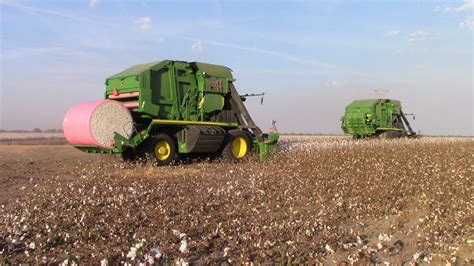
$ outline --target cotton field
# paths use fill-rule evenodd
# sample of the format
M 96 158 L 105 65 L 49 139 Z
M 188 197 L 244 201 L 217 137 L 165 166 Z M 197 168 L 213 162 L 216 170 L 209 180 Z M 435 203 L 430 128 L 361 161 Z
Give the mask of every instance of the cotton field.
M 63 133 L 49 133 L 41 132 L 43 133 L 27 132 L 0 132 L 0 141 L 13 140 L 17 140 L 38 139 L 46 139 L 63 138 Z
M 389 140 L 359 140 L 338 136 L 282 136 L 279 154 L 262 162 L 256 156 L 238 164 L 200 159 L 175 166 L 156 167 L 140 163 L 125 163 L 112 156 L 83 154 L 66 145 L 46 147 L 11 145 L 0 145 L 1 159 L 0 263 L 107 264 L 220 263 L 238 264 L 245 263 L 382 263 L 399 264 L 403 263 L 474 264 L 473 164 L 474 144 L 473 138 L 432 138 Z

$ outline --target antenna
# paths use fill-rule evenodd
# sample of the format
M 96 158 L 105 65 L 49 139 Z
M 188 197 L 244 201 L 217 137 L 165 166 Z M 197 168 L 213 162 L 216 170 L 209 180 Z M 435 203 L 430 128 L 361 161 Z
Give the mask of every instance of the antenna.
M 387 89 L 375 89 L 374 92 L 380 97 L 378 98 L 385 99 L 386 99 L 386 94 L 387 94 L 391 91 Z

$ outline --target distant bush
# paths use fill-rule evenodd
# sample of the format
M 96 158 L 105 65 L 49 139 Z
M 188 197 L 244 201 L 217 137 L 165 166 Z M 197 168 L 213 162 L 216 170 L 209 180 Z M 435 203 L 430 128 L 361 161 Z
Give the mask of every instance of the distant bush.
M 61 129 L 48 129 L 42 132 L 53 133 L 63 133 L 63 130 Z

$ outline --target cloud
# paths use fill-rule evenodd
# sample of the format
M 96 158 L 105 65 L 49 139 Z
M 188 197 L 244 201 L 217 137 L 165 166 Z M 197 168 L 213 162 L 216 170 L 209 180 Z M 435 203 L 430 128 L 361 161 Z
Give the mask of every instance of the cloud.
M 198 40 L 190 38 L 182 38 L 184 39 L 191 40 L 197 42 L 209 44 L 209 45 L 236 49 L 256 53 L 267 55 L 278 58 L 288 61 L 300 64 L 324 67 L 334 67 L 328 64 L 317 62 L 310 60 L 289 55 L 284 53 L 250 46 L 246 46 L 238 44 L 219 42 L 208 40 Z
M 202 44 L 201 41 L 197 41 L 193 43 L 191 47 L 194 52 L 198 53 L 202 53 L 204 49 Z
M 326 82 L 326 86 L 332 88 L 338 88 L 342 87 L 347 84 L 347 82 L 342 80 L 331 80 Z
M 13 59 L 20 58 L 32 57 L 44 54 L 55 52 L 62 49 L 62 47 L 29 47 L 27 48 L 17 48 L 9 50 L 6 50 L 1 53 L 1 57 L 5 60 L 9 60 Z
M 459 27 L 464 28 L 466 28 L 472 31 L 473 31 L 474 26 L 473 25 L 473 20 L 474 20 L 472 16 L 474 13 L 474 0 L 464 0 L 463 4 L 462 4 L 458 6 L 445 6 L 444 9 L 445 12 L 449 12 L 468 13 L 468 15 L 464 20 L 459 23 Z
M 164 43 L 165 42 L 165 38 L 160 36 L 153 38 L 153 41 L 158 44 Z
M 474 0 L 465 0 L 463 4 L 457 7 L 454 7 L 453 10 L 457 12 L 470 11 L 474 11 Z
M 89 5 L 90 7 L 94 7 L 100 2 L 102 1 L 100 0 L 89 0 Z
M 70 15 L 66 13 L 50 9 L 40 8 L 33 6 L 24 5 L 17 2 L 12 2 L 4 1 L 0 0 L 0 5 L 11 7 L 28 14 L 41 14 L 59 17 L 73 21 L 84 22 L 93 24 L 97 25 L 98 24 L 111 27 L 115 25 L 104 21 L 95 19 L 87 18 L 88 17 Z
M 140 17 L 134 21 L 135 24 L 139 26 L 139 28 L 143 30 L 147 30 L 151 28 L 152 20 L 150 17 Z
M 434 10 L 437 11 L 451 12 L 455 12 L 474 11 L 474 0 L 465 0 L 462 4 L 458 6 L 448 5 L 445 4 L 436 6 Z
M 309 59 L 298 57 L 277 51 L 265 49 L 258 48 L 254 46 L 248 46 L 232 43 L 219 42 L 210 40 L 200 40 L 193 38 L 175 36 L 178 38 L 191 41 L 198 42 L 202 44 L 207 44 L 211 46 L 221 47 L 235 49 L 249 52 L 259 54 L 265 55 L 283 60 L 288 62 L 292 62 L 298 64 L 308 66 L 318 67 L 330 70 L 359 76 L 364 77 L 369 77 L 373 78 L 373 76 L 355 69 L 344 67 L 334 65 Z
M 81 17 L 72 16 L 61 12 L 60 12 L 52 10 L 34 7 L 35 6 L 29 6 L 14 2 L 11 2 L 1 1 L 0 4 L 3 5 L 11 7 L 30 14 L 43 14 L 56 16 L 76 21 L 87 21 L 89 20 Z
M 417 41 L 421 41 L 425 40 L 428 35 L 429 34 L 421 30 L 419 30 L 408 34 L 408 41 L 411 42 Z
M 472 31 L 474 31 L 474 17 L 469 17 L 467 18 L 463 21 L 459 23 L 459 26 L 462 28 L 466 28 Z
M 460 28 L 465 28 L 472 31 L 474 30 L 474 17 L 472 17 L 474 10 L 474 0 L 465 0 L 463 4 L 459 6 L 452 8 L 455 12 L 466 12 L 470 13 L 471 16 L 466 17 L 464 20 L 459 23 Z
M 400 34 L 400 31 L 398 30 L 393 30 L 386 32 L 386 34 L 384 35 L 389 36 L 396 36 Z

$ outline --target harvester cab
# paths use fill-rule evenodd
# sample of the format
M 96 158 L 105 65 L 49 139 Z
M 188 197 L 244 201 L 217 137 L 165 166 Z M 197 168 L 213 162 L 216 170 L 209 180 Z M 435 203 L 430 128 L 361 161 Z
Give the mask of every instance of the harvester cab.
M 222 66 L 203 63 L 165 60 L 133 66 L 106 79 L 105 100 L 75 106 L 66 114 L 63 124 L 66 139 L 77 148 L 86 152 L 118 153 L 131 158 L 144 155 L 157 164 L 167 164 L 176 160 L 178 154 L 199 153 L 219 154 L 233 161 L 241 160 L 252 151 L 258 153 L 263 158 L 277 150 L 278 132 L 264 133 L 253 121 L 234 85 L 235 80 L 229 68 Z

